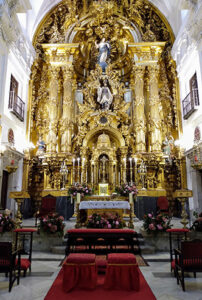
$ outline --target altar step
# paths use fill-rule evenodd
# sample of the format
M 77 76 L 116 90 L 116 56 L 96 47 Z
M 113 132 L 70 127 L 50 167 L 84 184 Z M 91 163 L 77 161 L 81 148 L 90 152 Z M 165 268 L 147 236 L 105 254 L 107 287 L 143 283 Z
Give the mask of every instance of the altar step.
M 145 242 L 145 240 L 142 234 L 140 233 L 138 233 L 137 236 L 138 236 L 139 246 L 141 250 L 141 254 L 151 254 L 155 253 L 155 247 L 153 247 L 149 245 L 148 246 Z

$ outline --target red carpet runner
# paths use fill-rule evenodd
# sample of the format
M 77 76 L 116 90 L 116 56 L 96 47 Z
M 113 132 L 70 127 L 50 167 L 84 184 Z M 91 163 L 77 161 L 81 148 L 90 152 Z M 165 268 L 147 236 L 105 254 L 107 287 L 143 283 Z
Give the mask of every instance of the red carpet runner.
M 126 300 L 124 299 L 131 300 L 156 300 L 156 299 L 140 270 L 140 292 L 133 291 L 113 290 L 103 290 L 102 286 L 104 282 L 104 275 L 99 275 L 98 277 L 97 288 L 94 290 L 76 290 L 76 289 L 69 293 L 63 292 L 62 287 L 63 273 L 62 275 L 63 270 L 61 269 L 57 277 L 53 283 L 44 300 L 87 300 Z

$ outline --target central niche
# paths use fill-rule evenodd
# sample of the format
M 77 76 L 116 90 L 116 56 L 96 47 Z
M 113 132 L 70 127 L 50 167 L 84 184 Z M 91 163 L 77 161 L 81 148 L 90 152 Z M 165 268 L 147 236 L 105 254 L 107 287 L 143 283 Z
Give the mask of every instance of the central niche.
M 98 162 L 99 170 L 98 175 L 98 179 L 99 183 L 109 183 L 109 157 L 105 154 L 103 154 L 99 156 Z

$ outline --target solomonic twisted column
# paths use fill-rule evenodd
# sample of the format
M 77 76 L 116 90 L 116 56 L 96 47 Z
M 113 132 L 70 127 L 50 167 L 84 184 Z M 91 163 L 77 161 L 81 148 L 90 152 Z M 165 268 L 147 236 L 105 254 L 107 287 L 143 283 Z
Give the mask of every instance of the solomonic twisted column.
M 161 133 L 161 119 L 159 111 L 159 108 L 161 105 L 159 97 L 158 82 L 159 65 L 153 65 L 152 66 L 148 66 L 149 78 L 149 113 L 150 115 L 149 120 L 150 140 L 151 151 L 157 151 L 157 152 L 161 151 L 162 140 Z
M 144 101 L 144 84 L 143 80 L 145 71 L 145 67 L 143 66 L 134 66 L 133 68 L 135 80 L 135 88 L 134 86 L 135 97 L 134 114 L 133 119 L 134 129 L 136 137 L 136 152 L 145 152 L 146 147 L 145 144 L 145 126 L 146 122 L 145 122 Z

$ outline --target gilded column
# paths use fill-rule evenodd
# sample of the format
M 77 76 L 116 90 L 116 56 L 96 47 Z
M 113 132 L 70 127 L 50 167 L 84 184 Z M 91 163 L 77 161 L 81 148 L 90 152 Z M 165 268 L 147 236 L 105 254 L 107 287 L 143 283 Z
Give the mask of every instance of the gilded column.
M 121 174 L 121 184 L 122 184 L 126 183 L 127 177 L 126 179 L 127 175 L 126 177 L 127 168 L 126 170 L 127 158 L 127 147 L 123 147 L 122 149 L 121 147 L 121 169 L 122 167 Z
M 145 135 L 146 127 L 144 105 L 144 80 L 145 67 L 143 66 L 134 66 L 133 69 L 135 81 L 134 91 L 135 97 L 134 111 L 133 118 L 134 130 L 136 137 L 136 152 L 145 152 L 146 147 L 145 144 Z
M 72 119 L 73 121 L 73 107 L 74 101 L 73 97 L 72 84 L 73 69 L 72 65 L 62 66 L 63 76 L 63 113 L 62 118 L 60 122 L 60 126 L 61 144 L 61 152 L 71 152 L 71 141 L 73 125 Z
M 59 70 L 55 67 L 51 67 L 50 70 L 50 76 L 49 95 L 48 111 L 49 115 L 49 127 L 48 129 L 46 145 L 47 145 L 46 150 L 46 152 L 50 152 L 54 153 L 56 152 L 57 138 L 57 127 L 58 119 L 57 121 L 58 109 L 58 74 Z
M 98 183 L 98 162 L 96 159 L 94 167 L 94 184 L 97 185 Z
M 159 97 L 158 84 L 159 65 L 152 65 L 148 66 L 149 78 L 149 122 L 150 140 L 151 152 L 156 151 L 158 152 L 161 151 L 162 140 L 161 133 L 161 119 L 159 111 L 159 109 L 161 105 Z
M 109 162 L 109 177 L 108 181 L 109 179 L 109 184 L 112 185 L 113 185 L 113 180 L 114 172 L 113 174 L 114 169 L 113 166 L 113 162 L 111 159 Z

